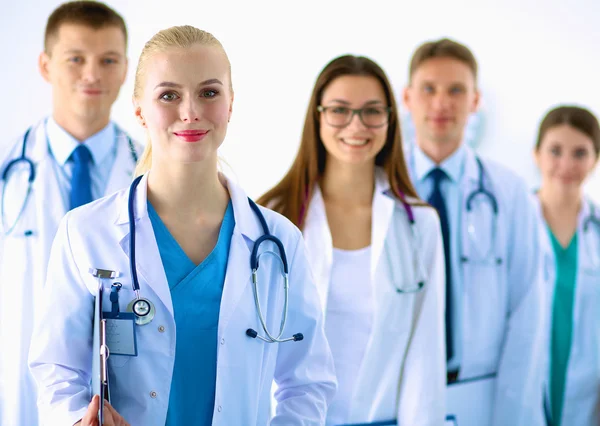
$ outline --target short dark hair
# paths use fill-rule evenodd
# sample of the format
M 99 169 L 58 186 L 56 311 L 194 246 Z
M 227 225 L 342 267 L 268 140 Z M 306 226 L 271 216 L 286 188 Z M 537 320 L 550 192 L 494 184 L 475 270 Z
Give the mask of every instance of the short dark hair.
M 47 21 L 44 40 L 44 51 L 49 54 L 60 28 L 64 24 L 79 24 L 96 30 L 113 26 L 121 29 L 125 38 L 125 45 L 127 45 L 128 34 L 125 22 L 121 15 L 104 3 L 93 1 L 73 1 L 62 4 L 52 12 Z
M 540 148 L 542 140 L 545 134 L 550 128 L 561 125 L 566 124 L 590 137 L 593 142 L 595 153 L 597 157 L 600 153 L 600 124 L 594 114 L 585 108 L 572 105 L 560 105 L 547 112 L 540 125 L 538 133 L 538 138 L 535 146 L 536 152 Z
M 409 79 L 411 79 L 415 71 L 427 60 L 435 58 L 450 58 L 458 60 L 466 64 L 471 69 L 476 81 L 478 72 L 478 65 L 474 55 L 469 48 L 462 44 L 447 38 L 426 42 L 418 47 L 415 51 L 410 62 L 409 73 Z

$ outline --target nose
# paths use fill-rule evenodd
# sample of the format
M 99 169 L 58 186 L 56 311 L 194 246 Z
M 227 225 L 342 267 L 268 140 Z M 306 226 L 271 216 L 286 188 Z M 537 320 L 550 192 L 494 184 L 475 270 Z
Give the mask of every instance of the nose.
M 88 83 L 96 83 L 100 78 L 100 65 L 94 61 L 87 61 L 83 68 L 83 79 Z
M 200 121 L 202 108 L 193 100 L 189 100 L 188 102 L 184 102 L 181 104 L 180 113 L 181 120 L 188 123 L 191 122 L 196 122 Z
M 353 112 L 351 119 L 347 126 L 348 128 L 355 129 L 359 129 L 361 130 L 366 128 L 366 127 L 362 121 L 358 112 Z
M 450 96 L 449 96 L 441 91 L 438 91 L 433 98 L 433 106 L 438 110 L 444 110 L 449 109 L 451 103 L 450 102 Z

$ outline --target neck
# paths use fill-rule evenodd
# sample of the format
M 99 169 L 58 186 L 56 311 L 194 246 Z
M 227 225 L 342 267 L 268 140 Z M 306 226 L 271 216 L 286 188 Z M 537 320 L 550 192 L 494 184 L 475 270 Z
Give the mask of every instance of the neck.
M 87 139 L 97 133 L 108 125 L 110 120 L 110 115 L 89 117 L 83 118 L 74 116 L 71 114 L 64 113 L 57 109 L 55 109 L 53 115 L 55 122 L 76 139 L 81 142 Z
M 219 180 L 215 159 L 211 164 L 176 164 L 165 162 L 153 161 L 148 180 L 148 198 L 157 212 L 161 215 L 178 217 L 184 220 L 195 218 L 195 222 L 200 218 L 213 215 L 221 215 L 225 209 L 229 200 L 229 195 L 227 190 Z
M 320 184 L 324 200 L 347 202 L 354 204 L 371 204 L 374 192 L 375 174 L 375 167 L 374 163 L 367 163 L 358 165 L 341 163 L 330 157 L 327 161 L 324 173 Z
M 569 214 L 573 215 L 577 215 L 582 205 L 582 194 L 580 190 L 572 191 L 563 191 L 550 188 L 546 186 L 542 186 L 538 192 L 538 196 L 542 205 L 543 209 L 545 213 L 559 213 L 563 215 Z
M 433 161 L 438 165 L 440 164 L 458 150 L 463 140 L 445 141 L 436 141 L 425 138 L 421 138 L 417 137 L 417 144 L 424 153 Z

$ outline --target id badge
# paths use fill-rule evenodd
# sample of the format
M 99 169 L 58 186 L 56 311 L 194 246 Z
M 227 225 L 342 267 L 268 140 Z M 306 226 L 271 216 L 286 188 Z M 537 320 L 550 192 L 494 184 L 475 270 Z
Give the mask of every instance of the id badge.
M 109 351 L 109 355 L 138 356 L 137 349 L 136 334 L 134 316 L 133 312 L 103 312 L 103 317 L 106 321 L 106 341 Z

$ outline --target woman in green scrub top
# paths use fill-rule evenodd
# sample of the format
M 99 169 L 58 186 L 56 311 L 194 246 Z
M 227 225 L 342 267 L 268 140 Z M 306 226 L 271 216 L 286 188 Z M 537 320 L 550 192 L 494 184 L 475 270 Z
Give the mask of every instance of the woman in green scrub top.
M 596 164 L 600 150 L 600 129 L 597 118 L 588 110 L 574 106 L 560 106 L 549 111 L 541 122 L 534 155 L 541 174 L 541 183 L 536 199 L 547 237 L 548 283 L 552 286 L 551 313 L 549 339 L 549 365 L 545 402 L 548 424 L 554 426 L 600 426 L 600 414 L 598 410 L 600 399 L 600 208 L 584 195 L 583 186 Z

